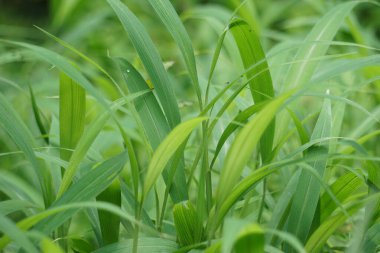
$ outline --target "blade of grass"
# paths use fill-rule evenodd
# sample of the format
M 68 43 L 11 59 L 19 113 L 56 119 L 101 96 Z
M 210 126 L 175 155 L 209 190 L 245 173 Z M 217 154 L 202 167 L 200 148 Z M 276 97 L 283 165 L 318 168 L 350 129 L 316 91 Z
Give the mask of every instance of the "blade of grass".
M 143 128 L 153 149 L 156 150 L 160 144 L 168 134 L 170 131 L 170 127 L 160 106 L 154 94 L 153 93 L 149 93 L 144 96 L 135 100 L 134 104 L 143 124 Z M 125 59 L 117 59 L 117 61 L 121 70 L 126 83 L 131 92 L 138 92 L 149 88 L 146 82 L 137 70 Z M 184 168 L 183 162 L 181 162 L 175 173 L 174 180 L 171 185 L 170 192 L 172 200 L 176 203 L 188 199 L 188 195 L 186 186 Z M 167 165 L 163 172 L 163 176 L 166 184 L 168 184 L 168 176 L 170 164 Z
M 203 234 L 203 228 L 202 221 L 200 220 L 195 208 L 190 201 L 187 201 L 174 205 L 173 210 L 173 216 L 179 242 L 180 242 L 181 246 L 188 246 L 202 242 Z
M 86 104 L 86 97 L 85 90 L 64 73 L 60 73 L 60 101 L 59 112 L 60 146 L 62 149 L 60 150 L 61 160 L 69 161 L 72 154 L 70 150 L 74 150 L 77 144 L 83 133 L 85 124 Z
M 124 152 L 103 162 L 77 180 L 61 197 L 52 204 L 52 208 L 58 207 L 70 203 L 90 200 L 94 198 L 106 189 L 114 180 L 123 167 L 126 162 L 127 154 Z M 78 210 L 69 210 L 69 211 L 58 214 L 45 220 L 41 223 L 37 225 L 37 228 L 41 229 L 46 232 L 51 232 L 74 214 Z
M 255 104 L 266 101 L 274 97 L 274 91 L 271 77 L 267 62 L 265 59 L 265 54 L 263 50 L 258 36 L 256 32 L 252 30 L 248 23 L 240 19 L 235 19 L 229 24 L 229 28 L 234 38 L 239 49 L 240 55 L 244 66 L 247 71 L 246 75 L 249 80 L 249 87 Z M 272 150 L 275 126 L 275 121 L 273 120 L 268 126 L 260 140 L 260 149 L 263 162 L 268 162 Z M 252 69 L 251 67 L 258 63 L 261 63 Z M 260 73 L 259 76 L 255 74 Z
M 33 113 L 39 130 L 42 136 L 42 137 L 46 143 L 47 144 L 49 144 L 49 137 L 48 132 L 45 127 L 42 121 L 41 117 L 41 113 L 36 101 L 36 99 L 32 88 L 29 84 L 28 86 L 31 99 Z
M 287 230 L 297 236 L 301 242 L 306 242 L 308 235 L 311 231 L 310 231 L 313 219 L 314 216 L 315 218 L 317 205 L 320 197 L 320 186 L 318 181 L 307 171 L 302 171 L 298 181 L 298 184 L 294 196 L 288 219 Z M 330 99 L 325 99 L 322 109 L 311 137 L 311 141 L 322 138 L 330 137 L 332 125 L 331 104 Z M 327 160 L 325 161 L 317 161 L 310 164 L 321 177 L 323 177 L 327 164 Z M 314 154 L 328 154 L 329 149 L 324 147 L 314 146 L 309 150 L 307 155 Z
M 108 2 L 120 20 L 124 28 L 128 34 L 131 41 L 140 57 L 142 62 L 152 81 L 161 105 L 171 127 L 172 128 L 180 122 L 180 114 L 170 79 L 163 65 L 163 63 L 157 50 L 154 45 L 145 28 L 133 13 L 129 9 L 129 8 L 118 0 L 108 0 Z
M 309 59 L 324 55 L 330 46 L 327 44 L 322 44 L 316 43 L 311 45 L 306 44 L 300 46 L 293 60 L 297 61 L 302 60 L 301 62 L 293 63 L 290 67 L 289 71 L 286 76 L 284 84 L 291 87 L 295 87 L 307 84 L 310 80 L 319 62 L 309 61 Z M 332 40 L 346 17 L 359 2 L 356 1 L 339 4 L 323 16 L 313 28 L 305 39 L 304 41 L 330 41 Z
M 348 217 L 340 212 L 330 217 L 318 227 L 318 228 L 311 236 L 307 242 L 305 246 L 306 251 L 311 253 L 315 253 L 320 252 L 323 246 L 334 231 L 344 224 Z M 355 213 L 366 204 L 365 203 L 380 196 L 378 194 L 368 198 L 364 200 L 352 203 L 348 208 L 346 208 L 347 212 L 351 215 Z
M 140 237 L 138 243 L 138 252 L 148 252 L 155 253 L 170 252 L 174 252 L 178 247 L 176 243 L 170 240 L 160 238 Z M 132 252 L 133 242 L 132 240 L 124 240 L 126 241 L 119 242 L 99 249 L 92 253 L 117 253 Z
M 0 215 L 0 231 L 2 231 L 5 235 L 9 236 L 9 238 L 22 248 L 28 252 L 34 253 L 38 253 L 39 252 L 23 231 L 20 230 L 10 219 L 5 216 L 1 214 Z M 0 247 L 1 251 L 3 249 L 5 245 L 1 245 Z
M 103 105 L 106 110 L 109 106 L 103 96 L 97 91 L 83 74 L 79 71 L 65 58 L 59 54 L 44 48 L 34 45 L 26 43 L 7 40 L 0 39 L 0 43 L 1 42 L 29 49 L 38 57 L 58 68 L 77 83 L 80 85 L 90 94 L 102 105 Z
M 90 147 L 110 117 L 108 110 L 115 110 L 127 103 L 133 100 L 146 93 L 146 91 L 132 94 L 123 98 L 116 102 L 105 112 L 96 119 L 83 134 L 78 143 L 76 148 L 73 153 L 70 159 L 69 164 L 66 170 L 60 186 L 58 191 L 57 198 L 59 198 L 67 189 L 69 187 L 82 160 L 85 156 Z
M 272 121 L 275 115 L 280 108 L 292 93 L 287 93 L 270 102 L 258 113 L 254 119 L 244 126 L 237 136 L 228 152 L 221 174 L 215 200 L 217 208 L 218 209 L 228 196 L 237 182 L 243 170 L 251 155 L 252 150 L 255 148 L 266 128 Z
M 52 201 L 54 193 L 52 185 L 51 175 L 49 170 L 39 161 L 35 154 L 33 149 L 36 145 L 32 134 L 13 108 L 12 106 L 2 94 L 0 94 L 0 127 L 4 129 L 14 142 L 24 154 L 31 164 L 38 179 L 40 189 L 42 192 L 44 202 L 46 207 L 48 207 Z
M 143 199 L 147 196 L 148 192 L 155 183 L 169 161 L 172 156 L 176 151 L 187 139 L 190 134 L 202 121 L 206 120 L 205 116 L 200 118 L 195 118 L 182 123 L 172 130 L 166 138 L 162 142 L 156 150 L 151 160 L 147 171 L 143 189 Z
M 350 198 L 353 195 L 361 188 L 365 185 L 362 179 L 358 178 L 358 176 L 353 173 L 347 173 L 339 178 L 331 185 L 331 189 L 334 194 L 340 202 L 344 203 L 346 199 Z M 324 193 L 321 197 L 321 220 L 322 222 L 330 216 L 337 207 L 335 202 L 329 197 L 327 193 Z
M 264 253 L 265 238 L 263 229 L 258 225 L 256 224 L 253 224 L 246 226 L 239 234 L 235 242 L 234 247 L 234 251 L 237 253 Z
M 184 26 L 172 5 L 169 0 L 148 0 L 153 9 L 160 18 L 173 38 L 177 44 L 182 54 L 184 61 L 186 65 L 196 93 L 200 109 L 201 111 L 203 107 L 201 91 L 198 78 L 196 64 L 193 47 L 189 35 Z
M 119 238 L 120 222 L 120 217 L 116 215 L 109 213 L 103 210 L 98 210 L 99 219 L 102 235 L 103 241 L 103 245 L 107 245 L 113 243 L 118 242 Z M 106 189 L 97 196 L 97 201 L 101 201 L 110 203 L 120 207 L 121 205 L 121 195 L 120 182 L 117 177 Z

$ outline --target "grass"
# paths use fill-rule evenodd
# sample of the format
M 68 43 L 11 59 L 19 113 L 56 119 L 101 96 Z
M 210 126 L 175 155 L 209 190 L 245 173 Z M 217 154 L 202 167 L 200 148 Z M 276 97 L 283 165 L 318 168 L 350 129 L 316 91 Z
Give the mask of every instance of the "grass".
M 42 28 L 29 27 L 17 36 L 0 27 L 0 103 L 0 252 L 97 252 L 237 252 L 379 252 L 380 238 L 379 108 L 380 62 L 376 27 L 358 22 L 362 9 L 371 15 L 379 10 L 379 4 L 371 1 L 227 1 L 223 4 L 204 5 L 197 1 L 131 1 L 107 0 L 90 5 L 80 1 L 52 1 L 50 23 Z M 73 21 L 66 21 L 70 12 Z M 28 29 L 39 34 L 31 36 Z

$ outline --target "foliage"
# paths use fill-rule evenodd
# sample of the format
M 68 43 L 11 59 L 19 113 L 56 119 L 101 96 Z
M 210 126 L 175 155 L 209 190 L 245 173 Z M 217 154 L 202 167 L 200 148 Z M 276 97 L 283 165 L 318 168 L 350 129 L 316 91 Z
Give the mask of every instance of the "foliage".
M 0 252 L 194 252 L 380 252 L 380 192 L 379 126 L 380 78 L 379 31 L 371 17 L 379 12 L 379 3 L 371 1 L 259 1 L 121 0 L 69 1 L 51 0 L 46 11 L 50 16 L 35 18 L 37 26 L 30 26 L 30 16 L 21 19 L 10 2 L 2 11 L 0 37 Z

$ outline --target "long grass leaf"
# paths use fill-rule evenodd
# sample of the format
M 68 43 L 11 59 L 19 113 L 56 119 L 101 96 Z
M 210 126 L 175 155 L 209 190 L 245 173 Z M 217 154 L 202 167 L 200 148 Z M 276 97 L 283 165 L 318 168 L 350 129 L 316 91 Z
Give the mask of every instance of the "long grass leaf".
M 180 115 L 173 89 L 171 81 L 165 69 L 159 54 L 145 28 L 133 13 L 129 9 L 128 7 L 118 0 L 108 0 L 108 2 L 111 6 L 120 20 L 124 28 L 127 32 L 131 41 L 140 57 L 152 81 L 161 105 L 168 120 L 169 124 L 172 128 L 180 122 Z
M 143 191 L 143 196 L 146 196 L 152 186 L 153 186 L 164 169 L 166 165 L 177 150 L 187 139 L 190 134 L 202 121 L 206 120 L 205 116 L 199 118 L 195 118 L 182 123 L 172 130 L 166 138 L 162 142 L 156 150 L 150 162 L 147 172 L 144 184 Z
M 72 154 L 72 150 L 74 150 L 78 142 L 81 137 L 84 130 L 85 122 L 86 105 L 85 90 L 64 73 L 61 73 L 60 78 L 60 111 L 59 109 L 60 136 L 61 158 L 66 161 L 70 160 Z
M 58 68 L 77 83 L 83 87 L 90 94 L 96 99 L 107 109 L 108 105 L 106 101 L 102 95 L 93 86 L 84 75 L 65 58 L 59 54 L 50 50 L 34 45 L 26 43 L 13 41 L 5 40 L 0 39 L 0 42 L 6 43 L 17 46 L 29 49 L 38 57 Z
M 134 102 L 137 112 L 141 119 L 145 133 L 153 150 L 156 150 L 162 141 L 163 141 L 170 131 L 170 126 L 154 94 L 155 93 L 149 93 L 144 96 L 135 100 Z M 129 90 L 135 93 L 149 88 L 146 82 L 137 70 L 125 59 L 118 59 L 118 63 L 120 67 L 121 71 Z M 188 195 L 185 180 L 184 164 L 181 162 L 175 173 L 173 181 L 170 188 L 170 193 L 172 200 L 176 203 L 188 199 Z M 170 164 L 168 164 L 162 173 L 166 184 L 168 184 L 168 180 Z
M 52 208 L 71 203 L 90 200 L 94 198 L 103 191 L 111 184 L 123 167 L 127 159 L 127 154 L 124 152 L 116 156 L 103 162 L 98 166 L 88 172 L 79 179 L 57 200 L 52 204 Z M 51 232 L 74 214 L 77 210 L 69 210 L 69 211 L 61 213 L 44 221 L 36 226 L 46 232 Z
M 31 164 L 37 177 L 39 182 L 39 186 L 42 192 L 45 205 L 49 206 L 53 198 L 53 191 L 50 171 L 47 170 L 45 166 L 41 163 L 39 161 L 35 154 L 33 149 L 36 145 L 35 141 L 32 134 L 12 106 L 2 94 L 0 94 L 0 127 L 3 128 L 13 141 L 24 154 Z
M 147 0 L 151 5 L 156 13 L 164 24 L 170 33 L 177 44 L 181 52 L 188 70 L 191 79 L 198 98 L 199 105 L 202 110 L 202 103 L 202 99 L 201 90 L 199 84 L 196 64 L 193 47 L 189 35 L 184 26 L 172 5 L 169 0 Z
M 287 227 L 289 232 L 293 233 L 303 242 L 305 242 L 310 231 L 313 219 L 316 215 L 317 206 L 320 196 L 320 186 L 318 181 L 307 171 L 302 171 L 298 181 L 298 185 L 293 198 L 293 201 L 289 215 Z M 319 117 L 311 137 L 311 141 L 317 139 L 328 137 L 330 137 L 332 125 L 331 104 L 330 100 L 326 99 L 324 103 Z M 327 159 L 326 161 L 317 161 L 311 164 L 314 170 L 322 177 L 323 177 L 327 163 Z M 315 154 L 328 154 L 329 150 L 325 147 L 314 146 L 309 150 L 307 155 Z
M 235 19 L 229 24 L 229 28 L 234 37 L 239 50 L 242 61 L 245 68 L 247 70 L 246 75 L 248 80 L 250 89 L 253 99 L 256 104 L 266 101 L 274 97 L 274 92 L 271 75 L 265 58 L 265 54 L 263 50 L 257 33 L 244 21 L 240 19 Z M 273 120 L 264 133 L 260 141 L 261 153 L 263 161 L 265 162 L 269 159 L 272 150 L 275 126 L 275 121 Z M 260 62 L 260 64 L 255 67 L 251 67 Z M 257 73 L 261 73 L 258 76 Z
M 270 102 L 257 114 L 255 118 L 245 125 L 238 134 L 227 154 L 226 160 L 222 169 L 218 187 L 217 189 L 215 202 L 218 208 L 223 203 L 230 193 L 237 182 L 244 168 L 250 157 L 253 150 L 256 146 L 267 127 L 272 121 L 279 109 L 289 97 L 292 93 L 287 93 L 277 98 Z
M 322 44 L 317 43 L 310 45 L 306 44 L 300 46 L 293 60 L 297 61 L 302 59 L 302 61 L 292 64 L 286 77 L 285 81 L 285 85 L 293 87 L 307 84 L 310 80 L 317 66 L 318 62 L 314 61 L 310 61 L 310 59 L 324 55 L 327 51 L 330 45 L 326 44 Z M 340 4 L 336 6 L 323 16 L 308 34 L 304 41 L 329 41 L 333 39 L 349 12 L 360 2 L 354 1 Z
M 10 219 L 5 216 L 1 214 L 0 215 L 0 231 L 1 231 L 22 248 L 28 252 L 34 253 L 38 253 L 39 252 L 23 231 L 20 230 Z M 5 245 L 0 245 L 0 249 L 2 250 L 3 249 Z

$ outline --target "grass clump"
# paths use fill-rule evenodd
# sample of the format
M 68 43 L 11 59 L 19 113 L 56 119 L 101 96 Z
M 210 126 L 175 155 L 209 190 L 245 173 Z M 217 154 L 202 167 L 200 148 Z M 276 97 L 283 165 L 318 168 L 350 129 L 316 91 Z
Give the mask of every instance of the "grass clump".
M 51 1 L 51 22 L 42 28 L 29 26 L 19 37 L 0 28 L 0 65 L 0 90 L 0 252 L 195 252 L 380 252 L 380 177 L 378 151 L 380 57 L 375 27 L 358 22 L 362 9 L 375 14 L 380 6 L 375 2 L 341 1 L 228 1 L 224 5 L 204 4 L 197 1 L 146 0 L 141 2 L 110 0 L 87 4 L 83 1 Z M 29 41 L 29 28 L 40 34 Z M 69 13 L 73 13 L 72 21 L 66 21 Z M 95 27 L 104 28 L 101 34 Z

